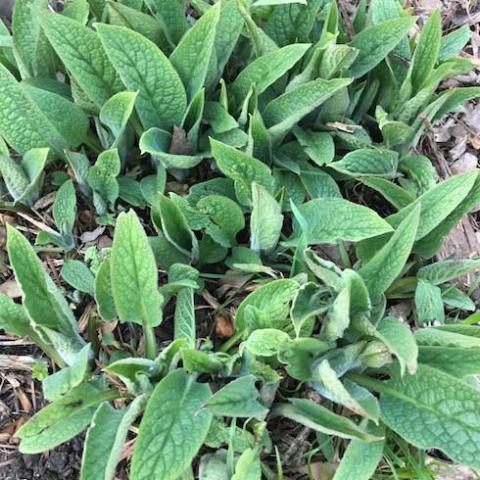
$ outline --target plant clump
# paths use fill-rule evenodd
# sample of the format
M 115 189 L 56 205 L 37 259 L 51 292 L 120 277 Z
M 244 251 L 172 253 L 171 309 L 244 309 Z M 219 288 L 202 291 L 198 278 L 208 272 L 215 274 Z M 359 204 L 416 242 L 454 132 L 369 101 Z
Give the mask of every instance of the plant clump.
M 35 238 L 8 225 L 8 260 L 23 294 L 21 304 L 0 293 L 0 328 L 33 341 L 57 367 L 48 373 L 36 368 L 48 404 L 16 432 L 22 453 L 38 453 L 54 448 L 86 430 L 81 480 L 113 480 L 127 438 L 136 438 L 129 466 L 131 480 L 221 479 L 240 480 L 281 479 L 295 471 L 283 458 L 282 429 L 303 425 L 313 448 L 308 462 L 339 463 L 333 479 L 369 480 L 379 468 L 395 477 L 406 467 L 395 451 L 420 456 L 433 448 L 438 458 L 480 469 L 480 392 L 473 376 L 480 374 L 480 335 L 473 301 L 454 281 L 480 269 L 480 259 L 434 260 L 448 234 L 480 201 L 480 179 L 477 169 L 439 182 L 431 161 L 415 149 L 427 126 L 480 95 L 480 87 L 439 88 L 445 80 L 472 70 L 472 62 L 458 55 L 470 38 L 466 26 L 444 35 L 438 10 L 422 25 L 399 0 L 361 0 L 353 19 L 341 18 L 336 1 L 220 0 L 216 2 L 171 0 L 70 0 L 59 13 L 49 9 L 47 0 L 16 0 L 11 31 L 0 23 L 0 168 L 3 192 L 11 198 L 0 206 L 38 216 L 37 201 L 55 189 L 51 218 L 35 224 L 42 226 Z M 114 239 L 111 246 L 84 245 L 84 213 Z M 58 256 L 61 282 L 52 280 L 42 262 L 44 251 Z M 403 317 L 397 313 L 405 303 L 413 306 Z

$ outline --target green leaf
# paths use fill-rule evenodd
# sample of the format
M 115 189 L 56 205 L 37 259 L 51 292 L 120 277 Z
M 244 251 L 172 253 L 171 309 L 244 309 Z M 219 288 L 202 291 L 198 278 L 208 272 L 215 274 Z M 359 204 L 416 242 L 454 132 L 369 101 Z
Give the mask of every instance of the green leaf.
M 359 271 L 366 284 L 373 302 L 376 303 L 380 297 L 401 273 L 411 252 L 419 226 L 420 212 L 420 207 L 417 206 L 402 222 L 389 240 Z
M 22 83 L 21 86 L 27 94 L 37 105 L 48 120 L 51 125 L 60 136 L 64 143 L 69 148 L 77 147 L 85 141 L 89 125 L 87 116 L 80 107 L 76 105 L 62 95 L 50 91 L 35 87 L 27 83 Z
M 22 154 L 33 148 L 42 147 L 51 147 L 59 152 L 72 146 L 57 128 L 59 124 L 52 124 L 50 117 L 58 112 L 50 111 L 48 116 L 37 103 L 28 95 L 26 90 L 4 66 L 0 64 L 0 134 L 13 149 Z
M 436 9 L 429 17 L 421 31 L 411 64 L 411 80 L 414 93 L 418 91 L 427 80 L 437 62 L 438 56 L 440 50 L 442 30 L 440 9 Z
M 480 269 L 480 259 L 472 259 L 458 260 L 452 259 L 454 260 L 443 260 L 423 267 L 418 270 L 418 277 L 435 285 L 439 285 L 454 279 L 471 274 Z
M 420 241 L 415 246 L 415 253 L 417 253 L 423 257 L 430 258 L 442 247 L 444 239 L 449 233 L 458 223 L 464 215 L 468 213 L 480 203 L 480 177 L 477 175 L 474 183 L 469 193 L 445 219 Z
M 14 51 L 23 77 L 49 77 L 53 76 L 54 70 L 53 53 L 43 32 L 41 29 L 38 12 L 45 10 L 48 6 L 48 0 L 17 0 L 14 5 L 12 20 L 12 24 Z
M 438 56 L 438 60 L 441 62 L 457 55 L 465 46 L 469 41 L 471 37 L 471 32 L 467 25 L 463 25 L 463 26 L 457 29 L 442 37 Z
M 186 346 L 190 348 L 194 348 L 196 336 L 195 310 L 194 297 L 194 293 L 193 288 L 183 288 L 178 292 L 176 301 L 174 319 L 174 330 L 175 328 L 174 339 L 183 338 L 187 340 Z
M 290 340 L 289 335 L 283 331 L 270 328 L 266 328 L 253 331 L 248 337 L 245 343 L 245 348 L 254 355 L 259 356 L 267 357 L 275 355 L 283 351 L 287 346 Z
M 234 474 L 231 480 L 261 480 L 262 475 L 262 471 L 258 447 L 255 449 L 250 448 L 241 453 L 236 465 Z
M 165 168 L 188 169 L 197 165 L 205 158 L 205 153 L 201 153 L 196 155 L 182 154 L 175 154 L 169 153 L 173 144 L 173 136 L 163 130 L 156 128 L 151 128 L 141 135 L 139 146 L 142 153 L 148 152 L 154 157 L 158 159 Z M 190 151 L 191 147 L 188 143 L 188 139 L 184 139 L 186 151 Z M 174 133 L 179 130 L 174 129 Z
M 171 55 L 170 60 L 183 82 L 189 99 L 193 99 L 198 91 L 205 85 L 207 77 L 209 66 L 215 51 L 214 46 L 217 24 L 219 19 L 221 4 L 218 3 L 207 11 L 183 37 Z
M 139 91 L 136 103 L 136 108 L 145 129 L 156 127 L 168 129 L 175 125 L 180 125 L 187 105 L 185 90 L 177 73 L 170 62 L 157 46 L 141 35 L 124 27 L 97 24 L 97 28 L 103 47 L 123 82 L 130 91 Z
M 297 122 L 320 105 L 337 91 L 347 86 L 351 83 L 351 79 L 334 79 L 330 80 L 318 79 L 301 85 L 287 92 L 271 101 L 266 107 L 264 111 L 264 119 L 270 133 L 274 136 L 279 136 L 285 133 L 294 126 Z
M 406 35 L 415 23 L 417 17 L 405 17 L 388 20 L 362 30 L 348 45 L 359 50 L 359 54 L 350 68 L 350 72 L 354 78 L 361 77 L 371 70 L 383 60 L 398 44 Z
M 99 109 L 115 93 L 121 89 L 121 83 L 103 48 L 98 35 L 88 27 L 82 25 L 76 21 L 61 15 L 48 13 L 41 16 L 42 27 L 49 41 L 75 81 L 88 98 Z
M 339 465 L 332 480 L 351 480 L 353 477 L 356 480 L 370 480 L 374 474 L 382 458 L 385 441 L 381 440 L 373 442 L 367 442 L 357 439 L 353 439 L 349 444 L 344 453 Z M 366 428 L 372 432 L 380 436 L 382 433 L 381 428 Z
M 243 212 L 237 203 L 227 197 L 216 195 L 210 195 L 200 199 L 196 206 L 199 211 L 209 216 L 210 223 L 205 230 L 216 242 L 225 247 L 230 247 L 236 245 L 236 237 L 239 232 L 245 228 L 245 222 Z
M 343 287 L 344 283 L 342 276 L 342 272 L 334 262 L 324 259 L 319 256 L 311 249 L 306 249 L 303 254 L 304 258 L 309 269 L 312 273 L 326 285 L 336 291 L 338 291 Z
M 425 345 L 432 346 L 443 346 L 467 348 L 480 348 L 480 339 L 476 336 L 477 332 L 477 327 L 475 326 L 456 324 L 447 324 L 433 328 L 424 328 L 418 329 L 415 333 L 415 338 L 419 346 Z
M 160 478 L 164 480 L 175 480 L 190 464 L 198 452 L 206 437 L 212 420 L 212 415 L 206 410 L 199 410 L 211 395 L 209 385 L 196 383 L 184 370 L 179 369 L 172 372 L 159 382 L 151 396 L 141 422 L 132 460 L 131 475 L 132 480 L 149 480 L 153 478 Z
M 237 105 L 240 105 L 246 97 L 253 85 L 255 85 L 255 90 L 258 96 L 296 64 L 303 56 L 310 46 L 310 44 L 292 44 L 272 52 L 261 56 L 255 60 L 242 70 L 235 80 L 232 86 L 232 92 L 236 100 Z
M 218 22 L 216 28 L 216 33 L 214 45 L 216 61 L 216 69 L 211 73 L 212 83 L 221 76 L 226 65 L 229 60 L 241 34 L 244 26 L 244 18 L 240 11 L 239 5 L 236 0 L 224 0 L 222 2 Z
M 378 406 L 375 398 L 369 394 L 369 400 L 373 400 L 373 404 L 366 406 L 363 401 L 358 401 L 340 380 L 336 371 L 331 366 L 328 360 L 324 359 L 312 369 L 312 386 L 322 395 L 334 402 L 343 406 L 357 414 L 370 419 L 378 424 L 378 414 L 379 416 Z M 357 389 L 363 388 L 357 386 Z M 370 408 L 372 406 L 375 408 Z
M 359 149 L 345 155 L 341 160 L 330 163 L 329 167 L 356 178 L 366 176 L 371 176 L 392 177 L 396 175 L 398 164 L 398 154 L 392 151 L 381 149 Z
M 43 380 L 42 385 L 43 393 L 46 399 L 50 401 L 54 401 L 60 398 L 74 388 L 81 384 L 87 375 L 88 369 L 88 363 L 92 354 L 90 344 L 86 344 L 78 353 L 70 366 L 62 369 L 48 376 Z
M 421 279 L 419 279 L 415 292 L 415 302 L 417 317 L 417 321 L 421 324 L 423 323 L 436 322 L 444 323 L 445 317 L 442 295 L 440 288 L 432 284 Z
M 252 212 L 250 220 L 250 248 L 257 253 L 264 252 L 269 253 L 275 248 L 279 240 L 283 223 L 283 217 L 281 207 L 275 199 L 269 192 L 259 185 L 252 183 Z
M 321 198 L 307 202 L 299 207 L 299 211 L 304 217 L 308 225 L 308 244 L 335 243 L 339 240 L 350 241 L 359 241 L 366 238 L 374 237 L 391 231 L 391 227 L 372 210 L 366 207 L 352 203 L 343 199 L 333 198 Z M 295 227 L 296 232 L 299 229 Z
M 153 253 L 145 233 L 136 214 L 132 211 L 126 213 L 121 213 L 118 218 L 114 237 L 111 258 L 111 274 L 112 290 L 116 308 L 120 320 L 155 326 L 159 325 L 162 320 L 161 304 L 163 300 L 158 291 L 158 278 L 157 269 Z
M 80 475 L 80 480 L 113 480 L 117 463 L 120 459 L 129 428 L 135 419 L 141 412 L 145 406 L 146 400 L 145 396 L 140 396 L 133 400 L 129 407 L 116 410 L 107 403 L 103 403 L 98 407 L 92 420 L 92 424 L 87 433 L 85 443 L 82 461 L 82 467 Z
M 115 147 L 126 128 L 130 117 L 133 111 L 137 97 L 138 92 L 119 92 L 113 96 L 105 103 L 100 111 L 99 118 L 102 123 L 109 128 L 115 140 L 112 146 Z
M 91 383 L 82 383 L 60 399 L 45 407 L 34 416 L 16 432 L 16 436 L 22 440 L 19 448 L 21 452 L 30 454 L 43 452 L 53 448 L 67 441 L 83 431 L 90 422 L 94 414 L 96 405 L 106 400 L 113 399 L 119 396 L 118 392 L 111 390 L 101 390 Z
M 198 243 L 183 214 L 173 200 L 161 195 L 159 202 L 159 207 L 158 212 L 160 216 L 161 224 L 164 236 L 177 250 L 189 258 L 195 258 L 198 254 Z
M 99 155 L 94 165 L 88 170 L 87 179 L 88 184 L 100 198 L 103 203 L 99 205 L 94 196 L 94 201 L 97 213 L 102 214 L 107 213 L 107 205 L 112 211 L 119 194 L 119 186 L 117 178 L 120 172 L 121 166 L 121 162 L 117 149 L 111 149 L 103 152 Z
M 425 365 L 419 365 L 416 375 L 401 378 L 396 373 L 386 384 L 387 390 L 383 391 L 380 398 L 382 420 L 390 427 L 409 442 L 421 449 L 440 449 L 456 462 L 469 465 L 473 468 L 480 468 L 479 453 L 480 424 L 475 414 L 480 407 L 480 394 L 477 389 L 466 384 L 463 381 Z
M 297 337 L 306 329 L 304 328 L 311 329 L 312 324 L 317 316 L 325 311 L 325 305 L 322 298 L 322 292 L 317 283 L 308 282 L 301 286 L 293 302 L 290 315 Z
M 386 317 L 380 321 L 377 328 L 380 335 L 379 339 L 385 343 L 389 349 L 397 358 L 399 362 L 401 375 L 404 375 L 406 369 L 411 376 L 416 372 L 417 366 L 418 348 L 413 335 L 409 327 L 405 324 L 393 317 Z
M 416 198 L 406 190 L 392 182 L 391 181 L 376 177 L 364 177 L 360 179 L 364 184 L 382 194 L 386 200 L 390 202 L 396 209 L 401 209 L 414 202 Z
M 7 225 L 8 238 L 7 247 L 11 264 L 14 270 L 17 281 L 21 287 L 23 294 L 23 303 L 31 319 L 37 326 L 59 332 L 72 342 L 72 346 L 78 350 L 83 346 L 83 341 L 79 338 L 76 321 L 65 299 L 45 271 L 33 248 L 23 236 L 11 226 Z M 71 359 L 69 354 L 65 353 L 65 360 Z
M 185 33 L 188 27 L 187 17 L 185 14 L 185 6 L 183 0 L 145 0 L 145 2 L 150 9 L 154 11 L 156 17 L 172 44 L 177 44 Z
M 87 23 L 89 17 L 90 9 L 89 5 L 87 0 L 72 0 L 66 4 L 62 12 L 62 15 L 69 17 L 84 25 Z
M 16 202 L 25 204 L 31 206 L 35 203 L 39 196 L 44 176 L 44 168 L 47 162 L 49 151 L 48 149 L 35 148 L 30 150 L 25 153 L 19 165 L 8 155 L 0 155 L 0 170 L 10 195 L 14 198 Z
M 371 434 L 346 417 L 336 414 L 319 404 L 311 400 L 294 398 L 289 400 L 290 404 L 283 404 L 276 408 L 275 413 L 302 424 L 316 431 L 324 433 L 328 435 L 334 435 L 342 438 L 353 439 L 359 439 L 368 442 L 378 441 L 381 438 Z
M 150 15 L 143 13 L 135 8 L 131 8 L 119 2 L 108 1 L 107 6 L 108 4 L 109 23 L 112 25 L 123 26 L 139 33 L 143 36 L 147 38 L 159 47 L 164 48 L 167 46 L 167 42 L 164 31 L 159 21 Z
M 389 223 L 395 227 L 419 204 L 421 205 L 420 219 L 416 239 L 419 240 L 423 238 L 435 228 L 452 212 L 469 193 L 477 178 L 477 172 L 474 171 L 452 177 L 429 190 L 421 196 L 412 204 L 404 208 L 397 213 L 388 218 Z
M 0 293 L 0 328 L 11 334 L 21 337 L 27 337 L 31 338 L 35 336 L 35 332 L 31 321 L 22 305 L 16 304 L 13 300 L 3 293 Z
M 273 189 L 273 179 L 269 168 L 265 164 L 234 148 L 210 138 L 212 154 L 221 172 L 235 182 L 235 189 L 238 200 L 243 205 L 251 205 L 251 185 L 254 182 L 271 192 Z
M 111 262 L 108 258 L 103 261 L 98 270 L 95 278 L 94 289 L 94 295 L 98 310 L 102 318 L 108 322 L 117 316 L 117 311 L 115 305 L 111 282 Z
M 259 393 L 255 386 L 256 378 L 252 375 L 245 375 L 229 383 L 218 391 L 206 402 L 205 407 L 213 414 L 218 416 L 241 417 L 262 417 L 269 411 L 263 406 L 257 400 Z
M 235 327 L 238 332 L 251 331 L 266 328 L 277 328 L 282 330 L 285 325 L 289 323 L 287 319 L 290 308 L 290 304 L 296 295 L 299 285 L 295 280 L 289 279 L 283 279 L 270 282 L 251 293 L 243 300 L 238 309 L 235 318 Z
M 77 203 L 74 185 L 72 180 L 68 180 L 57 190 L 53 207 L 53 216 L 57 227 L 62 235 L 66 236 L 71 235 L 74 227 L 77 214 Z
M 81 261 L 69 259 L 64 264 L 60 272 L 63 279 L 77 290 L 94 296 L 94 276 L 90 269 Z
M 316 165 L 321 166 L 331 163 L 334 158 L 335 152 L 335 146 L 332 135 L 327 132 L 318 132 L 298 128 L 294 129 L 294 133 L 305 152 Z
M 468 336 L 469 332 L 461 330 L 457 333 L 445 331 L 430 328 L 417 330 L 415 337 L 419 344 L 419 361 L 432 367 L 445 372 L 457 378 L 463 377 L 469 375 L 477 375 L 480 370 L 480 344 L 477 338 L 472 338 Z M 465 327 L 461 325 L 453 325 L 454 328 L 458 326 Z M 447 329 L 451 326 L 444 325 Z

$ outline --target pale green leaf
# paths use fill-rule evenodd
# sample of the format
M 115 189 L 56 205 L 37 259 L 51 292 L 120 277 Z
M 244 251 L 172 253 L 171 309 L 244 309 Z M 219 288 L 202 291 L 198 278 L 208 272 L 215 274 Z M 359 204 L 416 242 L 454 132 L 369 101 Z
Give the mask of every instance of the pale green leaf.
M 416 375 L 400 377 L 397 373 L 386 384 L 386 388 L 382 393 L 380 399 L 382 420 L 390 427 L 409 442 L 421 449 L 440 449 L 456 462 L 465 464 L 475 468 L 480 468 L 480 425 L 476 413 L 480 407 L 480 394 L 477 389 L 466 384 L 461 380 L 425 365 L 419 365 Z
M 163 299 L 158 291 L 158 273 L 153 253 L 145 233 L 136 214 L 131 211 L 119 215 L 115 231 L 111 259 L 111 274 L 112 290 L 116 308 L 120 320 L 155 326 L 159 325 L 162 320 L 161 304 Z
M 121 89 L 121 83 L 103 48 L 98 35 L 90 28 L 82 25 L 76 21 L 61 15 L 48 13 L 41 16 L 42 27 L 49 41 L 75 81 L 88 98 L 99 109 L 115 93 Z
M 199 410 L 211 395 L 209 385 L 197 383 L 183 370 L 179 369 L 172 372 L 158 383 L 151 396 L 141 422 L 132 460 L 131 475 L 132 480 L 150 480 L 155 477 L 164 480 L 176 480 L 191 463 L 205 440 L 213 416 L 206 410 Z
M 306 220 L 308 227 L 308 244 L 335 243 L 339 240 L 350 241 L 359 241 L 363 239 L 380 235 L 388 232 L 392 230 L 386 221 L 381 218 L 372 210 L 366 207 L 352 203 L 343 199 L 333 198 L 320 198 L 308 202 L 300 206 L 299 210 Z
M 269 411 L 257 401 L 259 393 L 255 386 L 256 378 L 252 375 L 245 375 L 229 383 L 219 390 L 206 402 L 205 407 L 213 414 L 219 416 L 242 417 L 262 417 Z
M 400 274 L 411 252 L 415 239 L 419 225 L 420 213 L 420 207 L 417 207 L 406 217 L 389 240 L 359 271 L 367 286 L 373 301 L 376 303 L 380 297 Z
M 283 223 L 283 217 L 280 206 L 272 195 L 260 185 L 252 183 L 252 212 L 250 220 L 250 248 L 257 253 L 264 252 L 269 253 L 275 248 L 279 240 Z
M 363 76 L 381 62 L 398 44 L 406 35 L 415 23 L 416 17 L 404 17 L 384 21 L 376 25 L 367 28 L 363 30 L 350 42 L 350 46 L 359 50 L 359 54 L 350 68 L 351 74 L 356 78 Z
M 145 129 L 156 127 L 168 129 L 175 125 L 180 125 L 187 105 L 185 90 L 177 73 L 167 58 L 156 45 L 138 33 L 123 27 L 101 24 L 97 24 L 97 29 L 103 46 L 108 56 L 126 87 L 132 91 L 138 91 L 138 96 L 136 102 L 136 108 Z
M 198 91 L 205 85 L 207 77 L 209 66 L 215 51 L 214 46 L 217 24 L 219 19 L 221 4 L 219 2 L 205 13 L 183 37 L 171 55 L 170 60 L 183 82 L 189 99 L 193 99 Z

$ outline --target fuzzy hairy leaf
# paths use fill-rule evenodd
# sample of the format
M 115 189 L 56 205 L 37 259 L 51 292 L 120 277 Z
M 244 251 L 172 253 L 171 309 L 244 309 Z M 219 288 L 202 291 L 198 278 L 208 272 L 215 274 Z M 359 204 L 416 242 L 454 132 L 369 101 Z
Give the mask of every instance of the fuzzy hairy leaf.
M 135 213 L 131 212 L 119 214 L 116 227 L 111 256 L 111 276 L 112 290 L 115 304 L 120 320 L 155 326 L 159 325 L 162 320 L 161 304 L 163 300 L 158 291 L 158 275 L 154 256 L 145 233 Z
M 259 393 L 255 386 L 256 378 L 252 375 L 245 375 L 229 383 L 218 391 L 206 402 L 205 407 L 213 414 L 219 416 L 242 417 L 261 417 L 269 411 L 257 401 Z
M 261 56 L 247 66 L 236 78 L 232 86 L 232 91 L 238 104 L 244 100 L 252 86 L 255 85 L 255 90 L 258 95 L 264 91 L 298 62 L 306 52 L 311 44 L 292 44 L 270 53 Z
M 311 400 L 294 398 L 289 400 L 290 404 L 282 404 L 275 410 L 275 414 L 283 416 L 302 424 L 316 431 L 349 439 L 359 439 L 367 442 L 378 441 L 380 438 L 370 434 L 352 421 L 346 417 L 336 414 L 319 404 Z
M 170 60 L 183 82 L 189 99 L 193 99 L 198 91 L 205 85 L 210 64 L 215 51 L 214 46 L 217 25 L 219 18 L 221 5 L 219 2 L 205 13 L 183 37 L 171 55 Z
M 206 410 L 199 410 L 211 394 L 208 385 L 196 383 L 184 370 L 179 369 L 172 372 L 158 383 L 149 400 L 141 422 L 132 460 L 131 475 L 132 480 L 149 480 L 153 478 L 162 478 L 162 480 L 175 480 L 190 464 L 206 438 L 213 416 Z
M 361 31 L 348 45 L 360 51 L 358 55 L 350 68 L 351 74 L 356 78 L 361 77 L 372 69 L 385 58 L 406 35 L 416 21 L 416 17 L 403 17 L 385 21 Z
M 101 24 L 97 24 L 97 30 L 106 53 L 126 87 L 132 91 L 138 91 L 138 96 L 136 102 L 136 108 L 145 129 L 156 127 L 167 129 L 180 124 L 187 105 L 185 90 L 177 73 L 168 59 L 155 44 L 138 33 L 123 27 Z
M 380 297 L 400 274 L 411 252 L 416 237 L 420 216 L 420 207 L 417 207 L 406 217 L 386 244 L 361 268 L 359 272 L 366 284 L 373 301 L 377 302 Z
M 82 461 L 82 467 L 80 475 L 80 480 L 110 480 L 114 479 L 116 466 L 120 459 L 129 428 L 135 419 L 141 412 L 145 406 L 146 400 L 145 396 L 139 396 L 128 407 L 116 410 L 107 403 L 102 403 L 98 408 L 93 416 L 92 423 L 86 435 L 85 446 Z
M 118 393 L 112 390 L 101 390 L 92 383 L 83 383 L 76 387 L 67 394 L 44 408 L 35 415 L 15 433 L 21 439 L 20 448 L 21 453 L 39 453 L 53 448 L 77 435 L 90 423 L 94 414 L 96 405 L 102 402 L 117 397 Z
M 58 14 L 45 13 L 41 17 L 42 27 L 49 41 L 75 81 L 88 98 L 99 109 L 115 93 L 121 89 L 121 83 L 103 48 L 98 35 L 90 28 L 82 25 L 74 20 Z
M 373 211 L 363 206 L 358 205 L 342 199 L 332 198 L 323 198 L 310 201 L 300 206 L 299 210 L 306 220 L 308 227 L 308 244 L 335 243 L 339 240 L 352 241 L 359 241 L 363 239 L 380 235 L 391 231 L 391 227 Z
M 476 468 L 480 467 L 479 446 L 480 426 L 476 413 L 480 407 L 480 394 L 478 390 L 466 384 L 461 380 L 426 365 L 420 365 L 415 375 L 407 375 L 402 378 L 396 373 L 386 384 L 388 389 L 381 394 L 380 401 L 382 421 L 412 444 L 423 449 L 438 448 L 455 461 Z

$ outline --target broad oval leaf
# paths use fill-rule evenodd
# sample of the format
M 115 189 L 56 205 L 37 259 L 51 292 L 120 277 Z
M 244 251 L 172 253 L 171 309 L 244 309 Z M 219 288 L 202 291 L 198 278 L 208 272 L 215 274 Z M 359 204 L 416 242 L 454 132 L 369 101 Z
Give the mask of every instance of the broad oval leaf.
M 280 204 L 276 200 L 270 193 L 261 186 L 254 183 L 252 185 L 252 212 L 250 220 L 250 245 L 252 250 L 257 253 L 263 252 L 268 253 L 272 251 L 276 246 L 280 237 L 283 224 L 283 217 Z
M 262 405 L 257 400 L 259 393 L 255 386 L 256 378 L 252 375 L 245 375 L 229 383 L 218 391 L 206 402 L 205 407 L 213 414 L 219 416 L 242 417 L 263 417 L 269 410 Z
M 98 35 L 91 29 L 74 20 L 58 14 L 44 13 L 41 17 L 42 28 L 56 52 L 78 85 L 99 110 L 107 100 L 115 93 L 121 89 L 121 83 L 103 48 Z
M 72 389 L 69 393 L 45 407 L 34 416 L 15 433 L 21 440 L 20 449 L 21 453 L 39 453 L 55 447 L 69 440 L 85 429 L 90 422 L 94 414 L 96 405 L 105 401 L 117 398 L 120 394 L 114 390 L 101 390 L 91 383 L 84 383 Z
M 343 199 L 333 198 L 323 198 L 312 200 L 300 206 L 299 210 L 306 220 L 308 227 L 308 244 L 335 243 L 339 240 L 350 241 L 359 241 L 368 238 L 377 236 L 392 231 L 392 227 L 372 210 L 366 207 L 352 203 Z
M 287 92 L 271 101 L 266 107 L 264 113 L 265 124 L 269 127 L 268 131 L 275 137 L 283 135 L 301 119 L 320 105 L 337 91 L 347 86 L 351 83 L 351 79 L 334 79 L 330 80 L 318 79 L 299 86 L 292 90 Z
M 420 214 L 420 207 L 417 207 L 404 219 L 388 242 L 358 271 L 364 280 L 374 303 L 378 301 L 380 297 L 400 274 L 411 252 L 419 224 Z
M 214 44 L 217 26 L 219 19 L 221 3 L 218 3 L 206 12 L 183 37 L 171 55 L 170 60 L 183 82 L 188 95 L 189 99 L 193 99 L 198 91 L 204 86 L 207 78 L 208 70 L 213 58 L 214 52 Z
M 103 47 L 123 82 L 127 88 L 138 93 L 136 108 L 145 129 L 156 127 L 168 129 L 175 125 L 180 125 L 187 105 L 185 90 L 177 73 L 170 62 L 157 46 L 141 35 L 124 27 L 97 24 L 97 28 Z
M 160 478 L 164 480 L 176 480 L 191 463 L 206 438 L 212 419 L 211 413 L 201 408 L 211 395 L 210 388 L 205 384 L 196 383 L 184 370 L 179 369 L 172 372 L 158 383 L 150 398 L 141 422 L 132 460 L 131 475 L 132 480 L 150 480 L 154 478 Z
M 480 468 L 480 421 L 478 417 L 480 406 L 480 393 L 477 389 L 454 377 L 426 365 L 419 365 L 416 375 L 408 375 L 401 378 L 397 372 L 386 384 L 385 390 L 381 389 L 380 403 L 382 420 L 391 428 L 409 442 L 421 449 L 439 448 L 456 462 L 466 464 L 474 468 Z
M 238 332 L 251 331 L 263 328 L 278 328 L 282 331 L 284 326 L 288 324 L 289 307 L 297 292 L 299 285 L 295 280 L 289 279 L 283 279 L 270 282 L 251 293 L 243 300 L 238 309 L 235 318 L 235 326 Z
M 232 86 L 232 91 L 239 106 L 245 98 L 253 85 L 255 85 L 255 92 L 259 95 L 297 63 L 307 51 L 311 44 L 292 44 L 267 54 L 261 56 L 247 66 L 236 78 Z
M 163 300 L 158 290 L 158 275 L 154 256 L 146 235 L 135 213 L 131 211 L 119 215 L 116 227 L 111 256 L 111 274 L 112 290 L 116 308 L 119 318 L 124 322 L 128 321 L 148 325 L 156 326 L 160 324 L 162 319 L 161 305 Z
M 385 58 L 406 35 L 415 23 L 417 17 L 403 17 L 385 21 L 361 31 L 353 40 L 349 45 L 359 51 L 358 55 L 350 68 L 351 74 L 356 78 L 361 77 L 372 69 Z

